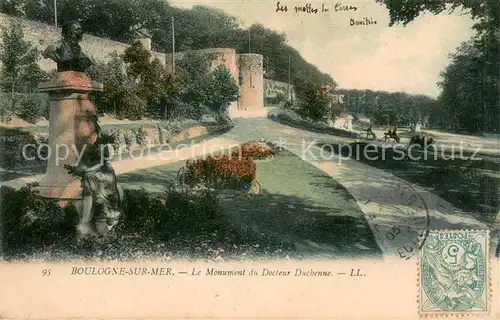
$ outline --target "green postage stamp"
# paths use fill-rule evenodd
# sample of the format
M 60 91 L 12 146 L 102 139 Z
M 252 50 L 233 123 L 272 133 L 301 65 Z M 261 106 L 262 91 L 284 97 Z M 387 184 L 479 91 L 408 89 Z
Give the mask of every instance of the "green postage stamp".
M 489 251 L 489 234 L 487 230 L 431 230 L 425 243 L 420 252 L 419 269 L 419 311 L 421 315 L 443 314 L 481 314 L 486 313 L 490 310 Z

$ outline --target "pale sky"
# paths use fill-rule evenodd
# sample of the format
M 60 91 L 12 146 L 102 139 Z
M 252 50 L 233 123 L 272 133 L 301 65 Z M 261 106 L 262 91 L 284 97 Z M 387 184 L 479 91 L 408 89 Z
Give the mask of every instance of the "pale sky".
M 383 90 L 391 92 L 400 91 L 425 94 L 435 97 L 440 93 L 436 83 L 440 73 L 449 62 L 448 54 L 453 52 L 460 43 L 469 39 L 475 34 L 471 27 L 473 23 L 469 15 L 458 12 L 451 15 L 434 16 L 429 14 L 420 17 L 405 27 L 399 26 L 388 27 L 389 18 L 387 9 L 372 0 L 363 0 L 342 2 L 332 1 L 308 1 L 313 7 L 321 9 L 323 2 L 329 11 L 315 14 L 297 13 L 292 9 L 297 5 L 303 5 L 307 2 L 284 0 L 279 2 L 288 8 L 288 12 L 276 12 L 277 1 L 265 0 L 230 1 L 216 0 L 197 1 L 189 0 L 174 0 L 169 2 L 176 6 L 188 8 L 198 4 L 219 8 L 241 20 L 243 26 L 247 27 L 254 23 L 260 23 L 268 28 L 286 33 L 288 40 L 288 44 L 298 50 L 307 61 L 315 65 L 324 72 L 331 74 L 341 88 Z M 362 20 L 366 17 L 378 24 L 363 26 L 350 26 L 350 19 Z M 356 11 L 334 11 L 336 3 L 357 7 Z

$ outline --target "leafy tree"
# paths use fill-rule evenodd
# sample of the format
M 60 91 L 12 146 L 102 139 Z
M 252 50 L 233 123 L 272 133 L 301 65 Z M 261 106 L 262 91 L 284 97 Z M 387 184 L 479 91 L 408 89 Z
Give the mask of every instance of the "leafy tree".
M 468 13 L 474 21 L 473 27 L 476 31 L 476 35 L 466 44 L 459 47 L 450 64 L 443 72 L 440 85 L 443 91 L 440 98 L 440 104 L 450 115 L 449 119 L 445 124 L 475 132 L 481 131 L 500 132 L 500 2 L 496 0 L 456 0 L 434 1 L 393 0 L 376 0 L 388 8 L 390 17 L 390 26 L 399 23 L 408 24 L 425 11 L 437 14 L 447 11 L 452 12 L 459 9 Z M 467 118 L 466 114 L 473 115 Z
M 485 3 L 496 1 L 486 0 L 440 0 L 442 1 L 430 0 L 419 1 L 411 0 L 377 0 L 375 1 L 386 6 L 389 12 L 390 18 L 390 26 L 399 23 L 407 24 L 413 21 L 424 12 L 428 11 L 429 12 L 436 15 L 446 11 L 450 12 L 450 13 L 458 9 L 469 10 L 473 18 L 480 17 L 484 14 Z
M 127 118 L 133 120 L 139 119 L 145 115 L 147 110 L 147 101 L 140 97 L 140 86 L 134 79 L 126 74 L 123 60 L 115 53 L 107 63 L 98 62 L 93 64 L 87 72 L 91 78 L 104 84 L 104 92 L 98 94 L 93 97 L 100 112 L 106 112 L 111 113 L 120 118 Z
M 0 84 L 3 90 L 9 93 L 10 110 L 6 110 L 8 106 L 3 106 L 2 115 L 8 117 L 13 113 L 25 120 L 33 123 L 41 117 L 45 115 L 48 107 L 48 101 L 45 95 L 40 95 L 35 93 L 39 82 L 43 81 L 48 79 L 48 74 L 40 69 L 37 63 L 39 56 L 39 52 L 28 42 L 24 40 L 24 34 L 21 25 L 15 23 L 2 31 L 2 43 L 0 46 L 0 58 L 2 65 Z
M 230 72 L 226 67 L 221 65 L 211 72 L 205 83 L 205 90 L 199 93 L 204 96 L 203 97 L 204 104 L 211 110 L 215 118 L 220 122 L 228 122 L 229 120 L 226 113 L 230 103 L 237 100 L 238 96 L 238 87 Z
M 181 89 L 178 95 L 178 101 L 175 107 L 178 109 L 183 108 L 183 112 L 177 110 L 176 114 L 183 114 L 184 117 L 200 120 L 203 113 L 203 105 L 207 95 L 206 91 L 210 89 L 207 85 L 209 80 L 211 63 L 207 55 L 193 51 L 185 54 L 182 60 L 178 62 L 175 75 L 176 83 Z
M 87 71 L 88 75 L 94 80 L 104 84 L 104 91 L 93 96 L 98 108 L 99 113 L 109 113 L 117 116 L 121 111 L 122 105 L 116 104 L 117 98 L 124 90 L 124 86 L 130 87 L 135 85 L 135 83 L 131 83 L 124 72 L 125 68 L 122 60 L 116 52 L 115 52 L 107 63 L 99 62 L 95 61 Z
M 171 15 L 171 7 L 166 1 L 158 0 L 57 0 L 58 21 L 62 22 L 76 20 L 81 23 L 83 30 L 94 35 L 124 42 L 128 42 L 133 39 L 135 32 L 142 28 L 150 29 L 152 30 L 159 27 L 163 18 Z M 5 0 L 8 2 L 1 7 L 1 11 L 8 14 L 16 16 L 23 16 L 29 19 L 50 24 L 54 24 L 54 0 Z
M 308 87 L 305 91 L 303 100 L 300 105 L 298 110 L 300 114 L 309 118 L 315 121 L 325 121 L 329 119 L 334 120 L 335 118 L 340 112 L 339 106 L 335 105 L 336 108 L 332 108 L 333 104 L 332 88 L 327 86 L 312 85 Z
M 419 121 L 423 122 L 426 118 L 430 118 L 436 114 L 437 100 L 424 95 L 414 95 L 402 92 L 398 92 L 392 93 L 383 91 L 361 90 L 339 90 L 339 92 L 345 95 L 345 110 L 353 114 L 363 115 L 370 118 L 376 123 L 387 125 L 409 125 L 414 124 Z
M 482 63 L 480 57 L 480 52 L 475 48 L 471 42 L 461 44 L 456 53 L 451 55 L 452 61 L 441 74 L 442 80 L 439 84 L 442 89 L 440 97 L 442 105 L 449 117 L 448 125 L 457 130 L 461 129 L 473 132 L 482 131 L 484 124 L 483 114 L 480 112 L 471 112 L 471 110 L 483 110 L 482 99 L 483 91 L 481 87 L 477 88 L 477 84 L 482 83 L 484 75 Z
M 1 83 L 3 90 L 13 93 L 18 92 L 34 92 L 39 82 L 47 79 L 48 75 L 40 69 L 37 63 L 40 56 L 38 51 L 28 42 L 24 40 L 24 34 L 20 24 L 15 23 L 3 30 L 3 42 L 0 48 L 0 59 L 2 62 L 2 76 Z
M 177 64 L 176 73 L 182 73 L 188 82 L 195 82 L 199 81 L 205 77 L 210 72 L 211 62 L 207 55 L 195 51 L 191 51 L 186 53 L 182 59 Z
M 143 47 L 142 43 L 136 41 L 133 45 L 125 50 L 123 57 L 126 67 L 127 76 L 131 78 L 138 86 L 138 96 L 142 99 L 146 101 L 150 109 L 157 109 L 160 105 L 164 108 L 168 105 L 168 96 L 178 90 L 175 81 L 174 77 L 167 72 L 161 62 L 156 58 L 151 61 L 151 52 Z M 163 109 L 164 113 L 167 111 Z

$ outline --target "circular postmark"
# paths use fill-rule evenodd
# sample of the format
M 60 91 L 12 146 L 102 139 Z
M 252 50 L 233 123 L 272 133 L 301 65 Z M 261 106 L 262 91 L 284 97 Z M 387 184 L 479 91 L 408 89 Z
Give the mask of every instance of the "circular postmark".
M 369 213 L 368 219 L 378 243 L 381 248 L 386 254 L 393 255 L 406 260 L 416 256 L 428 237 L 430 225 L 430 217 L 427 204 L 421 194 L 411 186 L 407 184 L 396 182 L 389 185 L 382 182 L 382 186 L 373 190 L 364 204 Z

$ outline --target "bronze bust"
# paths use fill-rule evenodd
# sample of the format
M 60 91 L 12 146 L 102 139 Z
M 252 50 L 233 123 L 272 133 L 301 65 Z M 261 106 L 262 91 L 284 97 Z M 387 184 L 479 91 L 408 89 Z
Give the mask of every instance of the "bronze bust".
M 82 40 L 83 32 L 79 22 L 72 21 L 63 25 L 61 34 L 62 36 L 62 40 L 54 44 L 47 47 L 43 53 L 43 56 L 57 62 L 57 72 L 70 71 L 85 72 L 92 64 L 90 58 L 83 53 L 79 44 L 78 43 Z

